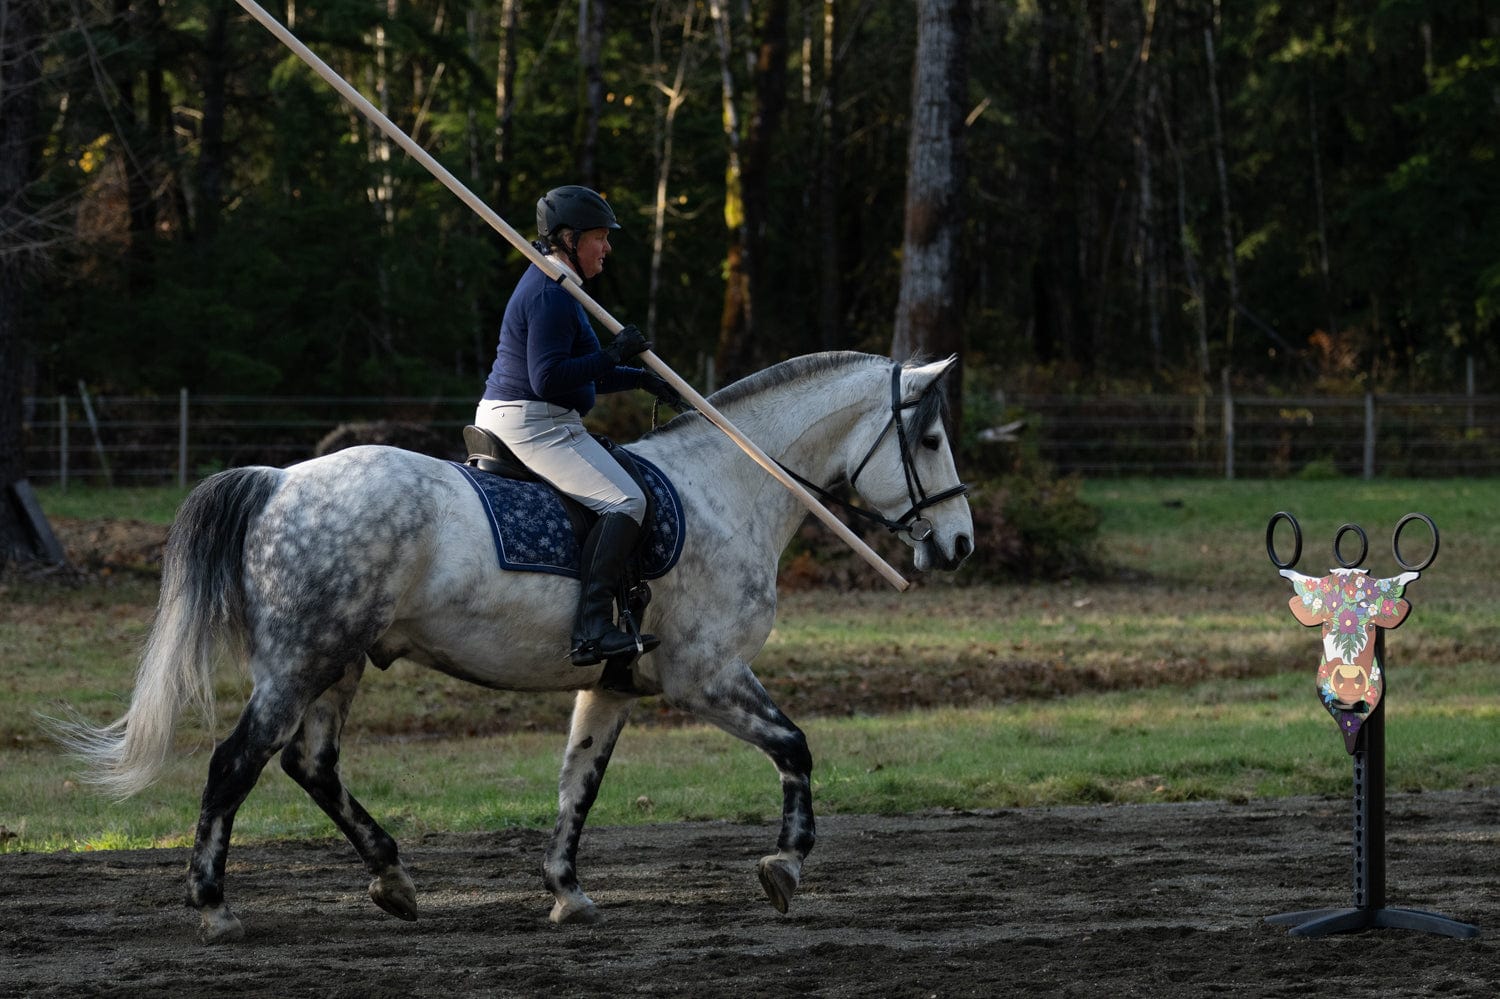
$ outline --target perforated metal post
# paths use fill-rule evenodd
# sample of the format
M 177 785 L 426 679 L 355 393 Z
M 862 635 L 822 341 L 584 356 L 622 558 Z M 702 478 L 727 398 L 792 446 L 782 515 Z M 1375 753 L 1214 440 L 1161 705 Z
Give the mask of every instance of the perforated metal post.
M 1385 906 L 1385 747 L 1385 711 L 1383 700 L 1362 728 L 1353 758 L 1353 894 L 1355 907 L 1365 909 L 1379 909 Z M 1384 635 L 1376 635 L 1378 653 L 1383 661 Z

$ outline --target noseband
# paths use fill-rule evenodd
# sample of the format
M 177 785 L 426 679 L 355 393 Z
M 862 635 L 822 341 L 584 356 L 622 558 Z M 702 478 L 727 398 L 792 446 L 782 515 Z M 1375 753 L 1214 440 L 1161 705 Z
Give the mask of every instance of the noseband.
M 927 540 L 933 531 L 930 521 L 918 515 L 926 508 L 953 497 L 967 493 L 969 486 L 962 482 L 938 493 L 929 495 L 921 483 L 915 464 L 908 435 L 901 416 L 905 410 L 919 407 L 929 393 L 937 390 L 937 381 L 932 382 L 922 394 L 910 402 L 901 402 L 900 365 L 893 365 L 891 372 L 891 416 L 848 480 L 851 487 L 855 487 L 859 476 L 891 429 L 895 428 L 910 506 L 906 512 L 894 520 L 883 516 L 879 512 L 855 506 L 789 469 L 784 469 L 794 478 L 826 502 L 836 505 L 856 516 L 884 527 L 893 533 L 906 533 L 915 543 Z

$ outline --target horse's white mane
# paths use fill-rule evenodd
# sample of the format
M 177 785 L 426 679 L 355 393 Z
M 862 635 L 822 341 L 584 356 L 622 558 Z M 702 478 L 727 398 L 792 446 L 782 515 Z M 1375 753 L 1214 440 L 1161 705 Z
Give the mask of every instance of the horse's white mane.
M 709 399 L 715 406 L 730 405 L 740 400 L 792 382 L 858 365 L 890 364 L 889 359 L 874 355 L 850 351 L 830 351 L 794 357 L 736 381 L 712 394 Z
M 720 409 L 731 406 L 781 386 L 798 382 L 805 379 L 862 366 L 890 366 L 890 358 L 854 351 L 827 351 L 794 357 L 778 363 L 733 382 L 708 396 L 708 401 Z M 699 424 L 698 413 L 676 418 L 644 436 L 650 437 L 669 431 Z

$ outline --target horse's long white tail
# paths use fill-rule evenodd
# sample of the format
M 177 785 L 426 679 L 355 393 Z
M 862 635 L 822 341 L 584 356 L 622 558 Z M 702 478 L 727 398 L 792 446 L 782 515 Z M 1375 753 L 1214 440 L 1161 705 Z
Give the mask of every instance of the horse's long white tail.
M 100 728 L 78 717 L 43 720 L 63 747 L 88 766 L 83 778 L 116 798 L 125 798 L 147 787 L 156 779 L 171 749 L 178 717 L 185 705 L 196 705 L 211 725 L 214 717 L 213 673 L 221 654 L 243 655 L 246 642 L 245 590 L 242 567 L 245 540 L 250 524 L 269 499 L 283 475 L 277 468 L 249 467 L 220 472 L 200 484 L 183 503 L 170 530 L 164 551 L 162 580 L 157 613 L 138 668 L 130 707 L 124 716 Z

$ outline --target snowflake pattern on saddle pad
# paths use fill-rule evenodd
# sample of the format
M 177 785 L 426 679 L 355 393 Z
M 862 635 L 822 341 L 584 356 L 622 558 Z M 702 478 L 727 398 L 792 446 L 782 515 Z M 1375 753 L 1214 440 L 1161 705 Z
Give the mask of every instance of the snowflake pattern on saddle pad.
M 560 495 L 547 484 L 507 479 L 452 461 L 474 489 L 490 523 L 500 566 L 502 570 L 545 572 L 579 578 L 580 545 Z M 684 517 L 680 499 L 673 485 L 659 469 L 645 459 L 633 455 L 653 496 L 653 515 L 642 550 L 642 574 L 646 580 L 661 578 L 679 561 L 684 539 Z

